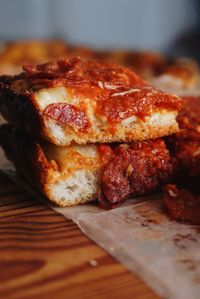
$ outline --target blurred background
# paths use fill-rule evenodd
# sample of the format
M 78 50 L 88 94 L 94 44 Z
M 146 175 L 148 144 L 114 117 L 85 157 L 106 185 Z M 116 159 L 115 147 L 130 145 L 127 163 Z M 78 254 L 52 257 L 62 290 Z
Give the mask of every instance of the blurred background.
M 187 55 L 199 59 L 200 41 L 200 0 L 0 0 L 0 40 L 5 41 L 27 39 L 61 38 L 73 44 L 82 44 L 96 48 L 102 49 L 119 48 L 154 50 L 172 55 Z

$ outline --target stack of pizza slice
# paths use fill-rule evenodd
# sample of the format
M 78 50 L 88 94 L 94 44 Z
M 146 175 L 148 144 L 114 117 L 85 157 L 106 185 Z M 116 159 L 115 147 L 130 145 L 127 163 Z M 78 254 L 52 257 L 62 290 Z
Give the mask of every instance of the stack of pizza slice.
M 31 66 L 24 66 L 24 71 L 16 76 L 0 76 L 0 112 L 9 123 L 0 127 L 0 143 L 4 149 L 7 156 L 14 164 L 19 174 L 31 184 L 38 188 L 51 200 L 62 206 L 69 206 L 94 200 L 98 198 L 102 206 L 109 207 L 116 206 L 129 197 L 147 194 L 160 189 L 166 184 L 172 181 L 174 174 L 174 161 L 164 137 L 178 132 L 179 128 L 176 118 L 183 105 L 183 101 L 180 97 L 166 93 L 155 88 L 144 81 L 130 69 L 104 61 L 71 58 L 52 61 L 46 64 Z

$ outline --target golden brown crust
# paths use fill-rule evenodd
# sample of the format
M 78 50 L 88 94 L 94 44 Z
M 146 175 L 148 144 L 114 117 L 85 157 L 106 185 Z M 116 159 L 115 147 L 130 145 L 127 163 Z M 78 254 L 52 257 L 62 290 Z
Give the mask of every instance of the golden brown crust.
M 105 129 L 99 132 L 91 133 L 81 131 L 79 132 L 71 130 L 62 126 L 66 139 L 59 140 L 48 127 L 48 123 L 39 110 L 37 102 L 34 100 L 32 96 L 26 95 L 19 95 L 5 87 L 2 90 L 0 86 L 0 111 L 6 120 L 31 132 L 36 136 L 40 136 L 49 141 L 57 145 L 64 146 L 70 144 L 72 141 L 81 144 L 100 142 L 129 142 L 135 140 L 143 140 L 156 138 L 169 135 L 178 131 L 178 125 L 175 120 L 177 112 L 172 110 L 170 113 L 170 118 L 168 124 L 162 123 L 162 119 L 169 111 L 161 111 L 160 116 L 161 122 L 155 122 L 150 119 L 142 120 L 135 122 L 128 128 L 118 123 L 115 130 L 113 125 L 111 130 L 108 129 L 105 134 Z
M 95 199 L 100 189 L 111 204 L 120 203 L 129 195 L 142 195 L 147 194 L 159 189 L 171 177 L 173 169 L 170 156 L 165 144 L 164 140 L 159 139 L 127 144 L 93 145 L 73 145 L 65 147 L 58 147 L 40 140 L 36 141 L 25 132 L 7 124 L 0 127 L 0 142 L 7 156 L 15 165 L 18 172 L 30 183 L 38 188 L 51 200 L 62 206 L 74 205 Z M 126 184 L 122 186 L 122 181 Z
M 93 155 L 89 156 L 85 156 L 79 152 L 79 148 L 68 147 L 61 149 L 54 146 L 43 141 L 36 142 L 34 138 L 31 138 L 28 133 L 8 124 L 5 124 L 0 127 L 0 144 L 3 148 L 7 158 L 13 162 L 19 175 L 32 186 L 42 191 L 47 198 L 61 206 L 69 206 L 84 203 L 95 199 L 97 192 L 97 179 L 98 171 L 100 168 L 100 160 L 97 152 Z M 94 185 L 93 186 L 94 192 L 90 193 L 86 188 L 85 194 L 81 194 L 74 199 L 67 198 L 64 200 L 55 194 L 54 189 L 57 183 L 66 181 L 75 175 L 80 171 L 89 172 L 90 176 L 93 176 Z
M 42 130 L 48 132 L 43 134 L 43 138 L 51 142 L 56 145 L 61 146 L 65 146 L 71 143 L 71 142 L 80 144 L 97 143 L 125 142 L 140 141 L 144 140 L 155 139 L 161 137 L 170 135 L 179 131 L 179 127 L 176 121 L 175 122 L 176 114 L 174 111 L 174 121 L 169 125 L 165 125 L 154 123 L 143 122 L 139 122 L 129 129 L 126 129 L 126 133 L 121 134 L 120 129 L 116 130 L 114 134 L 108 132 L 105 137 L 101 134 L 95 135 L 95 136 L 79 134 L 75 134 L 72 132 L 70 132 L 70 137 L 72 141 L 68 142 L 64 141 L 60 141 L 44 127 Z M 161 116 L 162 118 L 162 113 Z
M 128 188 L 128 194 L 139 195 L 146 194 L 158 189 L 167 179 L 171 172 L 171 164 L 168 150 L 166 148 L 164 141 L 160 139 L 130 144 L 92 145 L 81 146 L 73 145 L 63 148 L 52 145 L 40 140 L 38 141 L 29 136 L 29 134 L 8 124 L 0 126 L 0 143 L 4 150 L 9 160 L 13 162 L 19 174 L 32 185 L 41 190 L 51 201 L 55 202 L 61 206 L 66 206 L 78 204 L 93 200 L 95 199 L 100 188 L 105 191 L 105 171 L 114 167 L 112 179 L 116 179 L 115 190 L 117 195 L 121 190 L 122 186 L 118 183 L 118 177 L 124 176 L 129 181 L 126 175 L 133 175 L 132 171 L 134 168 L 134 176 L 132 176 L 131 186 L 137 186 L 137 191 Z M 118 198 L 118 203 L 124 199 L 124 195 Z M 122 162 L 113 163 L 114 158 Z M 102 181 L 102 172 L 104 176 Z M 150 180 L 153 183 L 149 184 Z

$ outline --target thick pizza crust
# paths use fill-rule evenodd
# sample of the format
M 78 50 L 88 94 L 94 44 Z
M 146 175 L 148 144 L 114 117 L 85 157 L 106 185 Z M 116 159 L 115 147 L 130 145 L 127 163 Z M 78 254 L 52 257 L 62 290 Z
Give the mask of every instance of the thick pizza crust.
M 177 111 L 160 111 L 147 118 L 145 122 L 138 119 L 131 120 L 131 117 L 126 119 L 122 122 L 118 124 L 114 132 L 107 130 L 106 135 L 105 132 L 108 126 L 104 125 L 99 131 L 99 128 L 95 126 L 97 124 L 93 122 L 93 132 L 86 135 L 81 133 L 79 134 L 74 132 L 69 128 L 65 128 L 62 126 L 51 120 L 46 120 L 44 130 L 46 133 L 42 136 L 54 144 L 61 146 L 65 146 L 73 142 L 80 144 L 95 143 L 125 142 L 138 141 L 153 139 L 160 137 L 169 135 L 175 133 L 179 130 L 178 125 L 176 119 L 177 115 Z
M 12 161 L 14 164 L 18 173 L 33 186 L 42 191 L 47 198 L 52 201 L 61 206 L 68 206 L 80 204 L 94 200 L 97 196 L 99 180 L 99 173 L 101 166 L 100 160 L 95 146 L 94 145 L 81 146 L 71 146 L 60 148 L 42 141 L 38 143 L 26 133 L 7 124 L 0 127 L 0 143 L 4 150 L 8 159 Z

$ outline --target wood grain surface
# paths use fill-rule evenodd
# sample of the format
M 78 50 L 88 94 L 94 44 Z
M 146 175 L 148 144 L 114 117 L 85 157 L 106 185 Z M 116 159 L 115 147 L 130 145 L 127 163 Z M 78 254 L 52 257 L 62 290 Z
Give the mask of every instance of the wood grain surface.
M 77 299 L 92 298 L 98 299 L 103 298 L 110 298 L 159 299 L 137 276 L 132 274 L 105 252 L 86 237 L 72 221 L 66 219 L 62 216 L 53 211 L 36 199 L 27 194 L 24 190 L 0 172 L 0 281 L 0 298 L 18 298 L 22 299 L 29 298 L 73 298 Z

